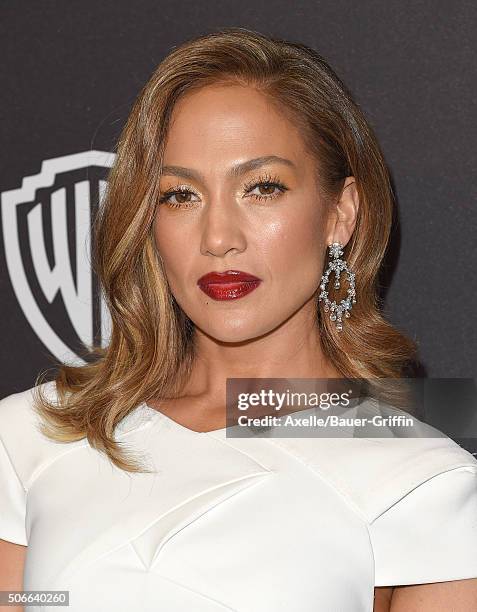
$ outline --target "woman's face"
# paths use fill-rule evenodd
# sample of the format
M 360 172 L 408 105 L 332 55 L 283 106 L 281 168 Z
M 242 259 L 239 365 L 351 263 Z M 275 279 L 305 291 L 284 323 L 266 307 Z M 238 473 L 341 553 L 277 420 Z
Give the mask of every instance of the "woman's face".
M 164 155 L 164 171 L 160 180 L 161 197 L 157 207 L 154 228 L 156 243 L 164 265 L 171 290 L 177 302 L 198 328 L 219 341 L 236 342 L 251 339 L 272 331 L 307 304 L 310 309 L 315 307 L 310 301 L 320 282 L 329 230 L 316 182 L 316 163 L 306 149 L 302 138 L 294 125 L 277 111 L 263 95 L 251 88 L 238 85 L 212 85 L 186 95 L 175 105 Z M 196 283 L 205 273 L 237 270 L 257 276 L 261 281 L 254 290 L 236 299 L 218 299 L 207 294 Z

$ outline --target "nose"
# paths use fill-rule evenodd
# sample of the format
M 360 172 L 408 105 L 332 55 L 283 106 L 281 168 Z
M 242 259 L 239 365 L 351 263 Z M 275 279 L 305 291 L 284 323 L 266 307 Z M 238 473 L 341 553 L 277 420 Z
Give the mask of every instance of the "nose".
M 201 253 L 205 255 L 211 255 L 217 257 L 223 257 L 228 254 L 237 254 L 244 251 L 246 247 L 246 237 L 244 231 L 244 221 L 241 216 L 240 211 L 234 206 L 234 202 L 226 202 L 218 200 L 211 202 L 204 210 L 202 221 Z

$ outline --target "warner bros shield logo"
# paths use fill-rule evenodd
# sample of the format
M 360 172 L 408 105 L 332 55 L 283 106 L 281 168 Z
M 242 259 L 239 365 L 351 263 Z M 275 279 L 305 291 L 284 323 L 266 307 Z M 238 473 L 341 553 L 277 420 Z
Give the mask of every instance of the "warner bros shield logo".
M 85 360 L 78 354 L 94 342 L 105 346 L 109 339 L 110 329 L 110 318 L 91 269 L 91 227 L 95 212 L 104 194 L 108 169 L 112 166 L 115 157 L 112 153 L 92 150 L 43 161 L 40 173 L 24 178 L 20 188 L 4 192 L 1 197 L 3 236 L 7 266 L 12 286 L 21 309 L 39 339 L 56 358 L 64 363 L 81 364 Z

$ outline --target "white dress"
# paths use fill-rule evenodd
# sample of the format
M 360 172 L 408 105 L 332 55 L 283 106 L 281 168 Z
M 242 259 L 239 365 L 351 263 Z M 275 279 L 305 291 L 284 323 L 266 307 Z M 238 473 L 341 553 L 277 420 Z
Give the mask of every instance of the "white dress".
M 143 452 L 143 460 L 158 471 L 154 474 L 132 474 L 120 470 L 84 440 L 67 444 L 51 441 L 39 433 L 30 390 L 8 396 L 0 402 L 0 538 L 28 546 L 23 590 L 69 590 L 69 607 L 26 607 L 26 611 L 113 612 L 223 612 L 372 612 L 374 586 L 436 582 L 477 577 L 477 459 L 448 437 L 408 438 L 229 438 L 225 429 L 200 433 L 189 429 L 142 403 L 118 425 L 115 437 L 130 449 Z M 54 393 L 53 383 L 46 383 L 48 393 Z

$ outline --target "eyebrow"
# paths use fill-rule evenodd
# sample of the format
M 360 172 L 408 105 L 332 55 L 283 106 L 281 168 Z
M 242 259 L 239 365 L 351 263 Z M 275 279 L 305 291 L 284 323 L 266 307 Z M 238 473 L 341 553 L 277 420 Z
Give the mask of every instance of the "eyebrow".
M 269 155 L 256 158 L 239 163 L 233 166 L 228 170 L 227 175 L 229 177 L 238 177 L 252 170 L 254 170 L 270 163 L 280 163 L 296 169 L 296 165 L 291 160 L 274 155 Z M 203 181 L 204 179 L 200 172 L 192 169 L 174 165 L 170 165 L 162 167 L 162 174 L 177 176 L 182 178 Z

